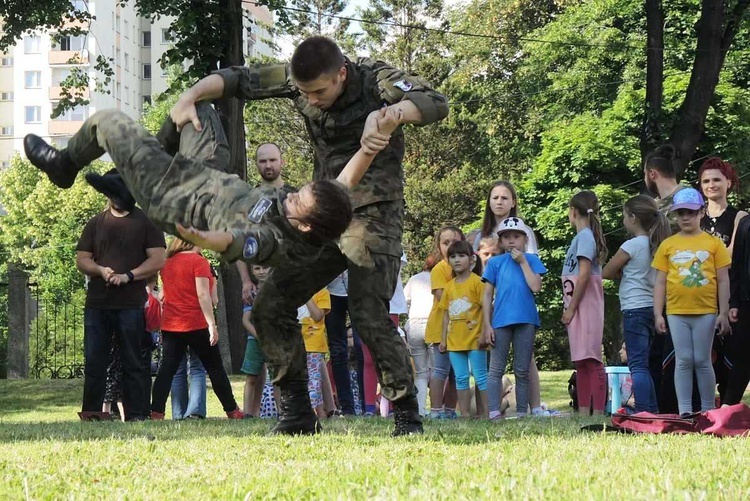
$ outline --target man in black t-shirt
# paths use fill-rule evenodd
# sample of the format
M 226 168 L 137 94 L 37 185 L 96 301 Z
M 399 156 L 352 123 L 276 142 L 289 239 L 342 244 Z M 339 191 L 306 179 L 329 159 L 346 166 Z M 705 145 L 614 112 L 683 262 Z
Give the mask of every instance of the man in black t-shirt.
M 104 397 L 107 367 L 113 337 L 119 343 L 123 369 L 123 403 L 126 420 L 144 420 L 150 415 L 150 372 L 142 362 L 141 353 L 142 336 L 145 331 L 144 306 L 146 299 L 146 279 L 161 269 L 165 261 L 165 242 L 163 233 L 154 226 L 141 210 L 129 204 L 109 199 L 105 210 L 88 221 L 76 247 L 76 264 L 78 269 L 90 278 L 87 293 L 84 315 L 85 374 L 82 412 L 101 412 Z

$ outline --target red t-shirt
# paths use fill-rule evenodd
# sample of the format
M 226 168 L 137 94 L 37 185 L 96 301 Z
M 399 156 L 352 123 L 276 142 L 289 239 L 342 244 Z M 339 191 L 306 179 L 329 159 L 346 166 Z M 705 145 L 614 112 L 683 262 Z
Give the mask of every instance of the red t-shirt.
M 208 328 L 208 326 L 199 304 L 195 281 L 199 277 L 209 279 L 209 284 L 212 277 L 209 262 L 199 254 L 191 252 L 182 252 L 168 258 L 161 272 L 164 292 L 162 310 L 162 330 L 172 332 L 185 332 Z
M 145 326 L 146 332 L 155 332 L 161 330 L 161 305 L 158 300 L 153 294 L 148 293 L 144 311 L 145 317 Z

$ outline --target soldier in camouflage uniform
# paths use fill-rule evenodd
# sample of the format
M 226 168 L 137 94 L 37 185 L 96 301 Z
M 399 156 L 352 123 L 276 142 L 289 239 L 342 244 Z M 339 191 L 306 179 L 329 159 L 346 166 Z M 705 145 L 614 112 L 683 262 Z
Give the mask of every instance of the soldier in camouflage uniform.
M 251 188 L 237 176 L 221 172 L 228 161 L 228 150 L 215 110 L 204 103 L 198 108 L 205 125 L 200 132 L 186 126 L 172 147 L 195 154 L 197 158 L 188 158 L 178 151 L 173 157 L 163 150 L 160 142 L 124 113 L 116 110 L 106 110 L 95 113 L 71 139 L 66 150 L 56 151 L 36 135 L 28 135 L 24 141 L 27 157 L 60 187 L 70 187 L 80 169 L 106 152 L 110 154 L 127 188 L 110 177 L 89 174 L 86 179 L 102 193 L 115 199 L 132 196 L 151 220 L 165 231 L 182 236 L 202 247 L 219 251 L 225 260 L 231 262 L 240 258 L 248 262 L 272 266 L 292 260 L 311 260 L 321 251 L 321 247 L 339 237 L 351 220 L 351 205 L 346 188 L 358 179 L 357 174 L 368 167 L 374 156 L 359 151 L 337 181 L 312 182 L 300 192 L 281 196 L 278 189 L 270 186 Z M 389 131 L 396 127 L 398 116 L 392 115 L 389 123 L 385 117 L 378 122 Z M 173 136 L 164 126 L 160 135 L 161 143 L 168 146 Z M 177 224 L 191 227 L 178 231 Z
M 298 46 L 289 65 L 276 64 L 223 69 L 202 80 L 182 95 L 170 113 L 179 128 L 189 122 L 201 127 L 192 107 L 200 100 L 233 97 L 250 100 L 280 97 L 292 99 L 304 120 L 315 152 L 313 179 L 333 179 L 360 146 L 360 138 L 363 147 L 385 146 L 352 194 L 354 219 L 341 237 L 339 247 L 325 247 L 312 263 L 292 260 L 275 267 L 254 303 L 254 322 L 262 348 L 275 372 L 275 380 L 282 389 L 282 412 L 275 431 L 290 433 L 307 433 L 316 431 L 307 394 L 305 352 L 296 317 L 296 309 L 343 271 L 349 269 L 349 310 L 353 324 L 371 351 L 379 373 L 383 396 L 394 403 L 396 427 L 394 435 L 420 433 L 422 429 L 408 351 L 389 318 L 389 302 L 394 291 L 400 264 L 404 208 L 402 159 L 404 154 L 404 135 L 399 127 L 388 142 L 368 125 L 368 117 L 383 106 L 396 107 L 403 111 L 404 122 L 423 125 L 442 120 L 448 113 L 447 101 L 424 80 L 367 57 L 352 61 L 343 57 L 335 43 L 323 37 L 311 37 Z

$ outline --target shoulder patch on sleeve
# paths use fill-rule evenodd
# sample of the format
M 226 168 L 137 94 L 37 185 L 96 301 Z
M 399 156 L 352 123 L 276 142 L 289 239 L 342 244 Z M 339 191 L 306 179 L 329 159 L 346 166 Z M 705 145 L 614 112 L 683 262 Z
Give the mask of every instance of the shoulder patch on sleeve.
M 264 197 L 259 200 L 249 212 L 247 217 L 251 222 L 255 223 L 259 223 L 266 212 L 272 207 L 273 203 L 271 199 L 266 197 Z
M 405 92 L 412 90 L 413 86 L 413 84 L 403 79 L 397 81 L 393 83 L 393 86 Z
M 249 236 L 246 240 L 243 249 L 243 257 L 246 259 L 251 259 L 257 256 L 259 248 L 259 244 L 257 239 L 253 236 Z

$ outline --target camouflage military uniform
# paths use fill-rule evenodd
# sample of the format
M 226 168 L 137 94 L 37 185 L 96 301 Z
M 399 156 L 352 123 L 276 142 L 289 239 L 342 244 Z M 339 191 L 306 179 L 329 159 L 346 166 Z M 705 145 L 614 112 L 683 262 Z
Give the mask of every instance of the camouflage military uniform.
M 267 187 L 252 188 L 238 177 L 219 171 L 226 169 L 229 159 L 225 136 L 213 108 L 204 103 L 198 107 L 203 130 L 199 134 L 189 123 L 176 141 L 170 118 L 156 138 L 122 112 L 115 110 L 103 110 L 91 116 L 69 142 L 68 151 L 74 164 L 82 166 L 108 152 L 133 196 L 149 218 L 164 231 L 176 234 L 176 223 L 201 229 L 230 231 L 235 239 L 221 257 L 230 262 L 240 258 L 252 263 L 275 266 L 290 260 L 310 260 L 320 252 L 320 246 L 309 241 L 307 236 L 292 227 L 283 215 L 283 198 L 275 188 Z M 173 157 L 161 146 L 180 148 Z M 195 157 L 186 157 L 187 152 Z
M 341 238 L 339 247 L 326 245 L 314 262 L 290 261 L 275 268 L 259 293 L 254 305 L 254 322 L 262 348 L 274 370 L 276 382 L 306 380 L 305 352 L 296 317 L 296 310 L 345 269 L 349 270 L 349 311 L 353 324 L 373 355 L 381 379 L 383 395 L 391 401 L 414 397 L 415 391 L 408 351 L 389 318 L 389 302 L 394 292 L 400 264 L 403 212 L 403 175 L 404 135 L 400 128 L 393 132 L 389 146 L 379 153 L 359 184 L 350 193 L 354 209 L 353 221 Z M 423 80 L 371 59 L 363 58 L 354 62 L 346 60 L 347 76 L 342 95 L 326 111 L 313 107 L 297 89 L 286 65 L 260 65 L 252 67 L 235 67 L 215 72 L 224 79 L 224 96 L 250 100 L 280 97 L 292 98 L 303 118 L 315 151 L 314 179 L 334 179 L 358 149 L 367 116 L 384 105 L 409 100 L 421 111 L 424 125 L 446 117 L 448 109 L 446 100 Z

